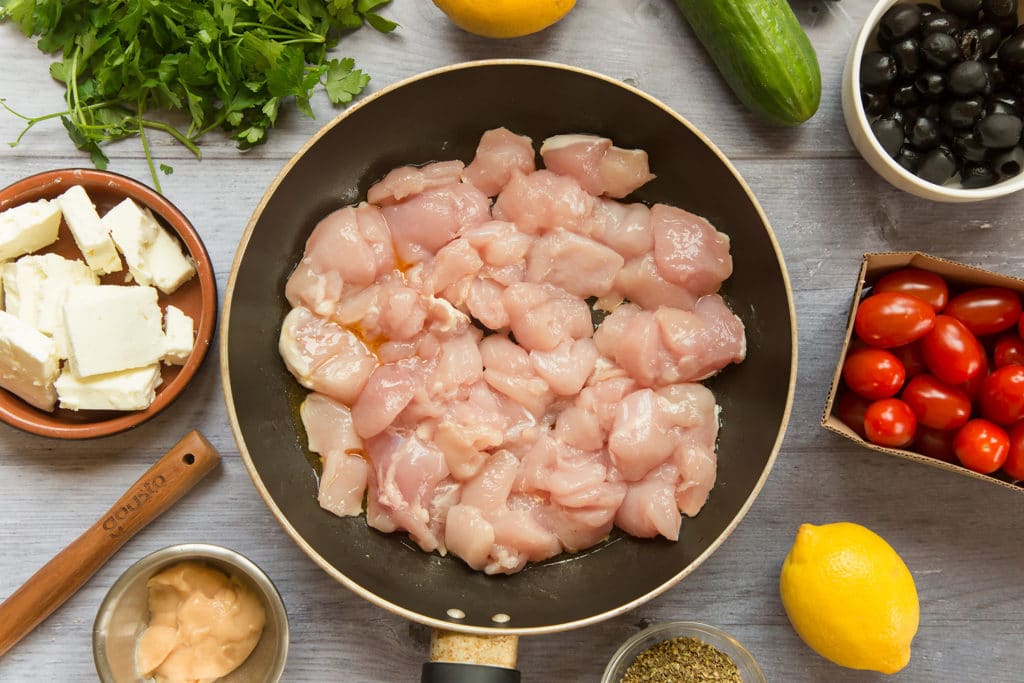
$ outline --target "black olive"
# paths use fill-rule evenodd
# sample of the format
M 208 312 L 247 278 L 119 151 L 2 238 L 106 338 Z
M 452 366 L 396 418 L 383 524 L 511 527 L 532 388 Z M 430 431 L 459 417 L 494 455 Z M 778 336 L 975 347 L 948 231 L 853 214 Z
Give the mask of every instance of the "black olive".
M 900 151 L 896 159 L 897 163 L 904 168 L 914 174 L 920 165 L 924 155 L 909 145 L 905 145 Z
M 895 158 L 904 142 L 905 137 L 902 125 L 897 121 L 893 119 L 878 119 L 871 124 L 871 129 L 879 143 L 889 156 Z
M 941 141 L 941 134 L 937 122 L 931 119 L 919 116 L 914 122 L 909 137 L 911 144 L 918 149 L 923 150 L 929 150 L 938 145 Z
M 888 38 L 896 41 L 912 34 L 918 29 L 922 15 L 921 9 L 916 5 L 902 2 L 894 5 L 881 17 L 879 28 L 880 33 L 884 32 Z
M 941 97 L 946 91 L 947 84 L 945 75 L 937 72 L 924 72 L 915 81 L 915 88 L 923 95 L 928 98 L 935 99 Z
M 902 126 L 905 134 L 908 138 L 910 136 L 913 130 L 915 122 L 921 117 L 920 108 L 918 107 L 911 107 L 903 110 L 904 118 L 902 122 Z
M 971 98 L 945 101 L 942 106 L 942 120 L 955 128 L 967 128 L 973 126 L 983 112 L 983 101 L 975 96 Z
M 1016 146 L 1014 148 L 1006 150 L 993 154 L 991 161 L 992 168 L 1003 178 L 1011 177 L 1019 174 L 1024 168 L 1024 147 Z
M 965 165 L 961 172 L 961 183 L 962 187 L 970 189 L 975 189 L 992 185 L 999 179 L 992 167 L 984 163 L 970 163 Z
M 891 108 L 881 114 L 880 118 L 885 119 L 891 119 L 897 121 L 901 126 L 905 125 L 907 118 L 906 114 L 903 110 L 895 108 Z
M 954 138 L 952 147 L 955 153 L 966 161 L 980 162 L 986 159 L 988 151 L 985 147 L 981 145 L 973 131 L 967 131 Z
M 943 9 L 960 17 L 971 19 L 977 16 L 982 7 L 982 0 L 941 0 L 940 4 Z
M 927 16 L 935 13 L 939 11 L 937 7 L 930 3 L 920 2 L 916 4 L 921 11 L 922 16 Z
M 1012 92 L 1019 96 L 1024 97 L 1024 73 L 1021 74 L 1007 75 L 1007 80 L 1008 86 Z
M 891 47 L 890 52 L 894 58 L 897 65 L 898 75 L 903 78 L 910 78 L 917 74 L 920 69 L 921 63 L 918 40 L 911 38 L 902 40 Z
M 914 107 L 918 104 L 920 97 L 913 85 L 908 84 L 899 86 L 892 91 L 891 100 L 893 105 L 901 109 L 905 109 Z
M 933 33 L 939 33 L 952 34 L 962 27 L 962 21 L 950 14 L 943 12 L 937 12 L 923 17 L 920 24 L 920 35 L 924 37 Z
M 995 61 L 988 61 L 983 63 L 989 71 L 989 83 L 993 92 L 995 91 L 1002 90 L 1006 85 L 1006 74 L 999 67 Z
M 1013 147 L 1019 143 L 1024 123 L 1020 117 L 1010 114 L 995 113 L 980 120 L 975 127 L 975 131 L 981 143 L 989 149 L 1001 149 Z
M 1002 18 L 1017 15 L 1017 0 L 983 0 L 982 5 L 983 10 L 987 16 Z
M 950 149 L 941 145 L 931 150 L 924 155 L 916 172 L 918 176 L 927 181 L 935 184 L 942 185 L 954 175 L 957 169 L 956 161 Z
M 880 114 L 888 108 L 890 103 L 888 94 L 864 91 L 862 93 L 862 102 L 866 113 L 870 116 L 876 116 Z
M 998 100 L 990 100 L 985 107 L 985 117 L 994 114 L 1008 114 L 1016 116 L 1020 114 L 1015 106 L 1006 103 Z
M 987 58 L 995 55 L 1003 39 L 1003 32 L 999 27 L 994 24 L 988 23 L 982 23 L 977 27 L 978 43 L 981 58 Z
M 998 104 L 1014 110 L 1003 113 L 1008 113 L 1021 114 L 1020 106 L 1021 102 L 1020 98 L 1012 92 L 1006 91 L 1000 91 L 993 95 L 989 100 L 989 104 Z
M 963 97 L 984 92 L 989 86 L 989 73 L 985 66 L 976 61 L 964 61 L 955 65 L 949 70 L 947 78 L 947 86 L 950 92 L 955 95 Z
M 860 77 L 861 86 L 868 90 L 879 90 L 887 88 L 897 78 L 897 70 L 896 63 L 891 55 L 880 52 L 869 52 L 864 54 L 861 62 Z
M 1000 47 L 998 51 L 998 60 L 1000 68 L 1007 72 L 1018 73 L 1024 70 L 1024 33 L 1016 33 L 1005 40 Z
M 925 62 L 937 68 L 943 69 L 956 62 L 962 58 L 958 42 L 953 36 L 943 33 L 933 33 L 924 37 L 921 41 L 920 46 Z
M 1004 36 L 1008 36 L 1014 33 L 1018 26 L 1018 16 L 1016 14 L 1003 18 L 998 18 L 994 17 L 986 18 L 986 21 L 990 21 L 1000 29 Z
M 941 116 L 941 105 L 937 102 L 929 102 L 921 108 L 920 115 L 933 120 L 939 120 Z

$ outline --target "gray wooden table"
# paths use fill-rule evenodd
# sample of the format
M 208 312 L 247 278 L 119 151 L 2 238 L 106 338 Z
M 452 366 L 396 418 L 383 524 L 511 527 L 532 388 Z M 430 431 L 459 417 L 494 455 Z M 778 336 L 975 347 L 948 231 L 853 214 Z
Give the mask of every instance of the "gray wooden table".
M 808 650 L 791 629 L 777 595 L 778 571 L 799 524 L 850 520 L 876 530 L 901 552 L 916 579 L 923 613 L 910 664 L 894 681 L 1013 681 L 1024 677 L 1024 495 L 864 450 L 825 431 L 818 424 L 861 256 L 866 251 L 917 249 L 1017 276 L 1023 275 L 1021 196 L 963 207 L 934 204 L 896 191 L 875 175 L 855 152 L 846 133 L 839 105 L 839 83 L 845 54 L 872 1 L 793 1 L 820 57 L 824 91 L 820 110 L 808 124 L 788 131 L 753 121 L 728 91 L 670 0 L 582 0 L 566 20 L 540 35 L 503 43 L 476 38 L 453 28 L 427 0 L 397 0 L 384 12 L 402 25 L 390 37 L 363 30 L 345 40 L 339 52 L 354 56 L 379 88 L 426 69 L 464 60 L 497 57 L 543 58 L 589 68 L 635 85 L 675 108 L 706 133 L 733 160 L 758 196 L 778 235 L 795 289 L 800 359 L 795 405 L 783 448 L 767 483 L 742 524 L 710 559 L 682 583 L 633 612 L 589 628 L 521 641 L 520 665 L 527 681 L 595 681 L 617 645 L 650 621 L 698 620 L 724 627 L 750 648 L 772 681 L 871 681 L 883 676 L 839 669 Z M 162 546 L 188 541 L 219 543 L 240 550 L 264 568 L 277 584 L 289 610 L 292 638 L 285 681 L 417 681 L 429 636 L 426 630 L 362 601 L 319 570 L 282 531 L 252 487 L 227 424 L 215 350 L 182 399 L 151 422 L 126 434 L 89 442 L 60 442 L 0 426 L 0 599 L 6 596 L 101 514 L 128 485 L 187 430 L 198 427 L 223 454 L 223 466 L 164 516 L 127 544 L 82 590 L 0 661 L 0 681 L 95 681 L 90 642 L 92 620 L 104 592 L 128 565 Z M 316 121 L 286 113 L 267 144 L 242 155 L 215 134 L 204 141 L 204 161 L 153 135 L 155 154 L 175 171 L 162 179 L 165 194 L 190 217 L 205 239 L 223 293 L 238 238 L 268 184 L 300 145 L 335 113 L 322 95 L 315 100 Z M 10 25 L 0 25 L 0 95 L 19 111 L 38 115 L 61 108 L 63 90 L 48 78 L 49 59 Z M 89 164 L 55 123 L 32 131 L 18 148 L 0 147 L 0 186 L 41 170 Z M 111 169 L 148 182 L 148 173 L 137 143 L 110 146 Z M 15 139 L 20 121 L 0 112 L 0 142 Z

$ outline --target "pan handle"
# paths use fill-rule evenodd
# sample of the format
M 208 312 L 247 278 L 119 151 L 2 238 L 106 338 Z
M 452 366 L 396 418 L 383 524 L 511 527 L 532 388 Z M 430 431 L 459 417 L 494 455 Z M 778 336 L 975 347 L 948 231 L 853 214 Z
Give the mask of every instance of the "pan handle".
M 482 636 L 439 630 L 432 632 L 430 652 L 431 661 L 423 665 L 421 683 L 520 683 L 520 673 L 515 667 L 517 656 L 518 637 L 510 635 Z

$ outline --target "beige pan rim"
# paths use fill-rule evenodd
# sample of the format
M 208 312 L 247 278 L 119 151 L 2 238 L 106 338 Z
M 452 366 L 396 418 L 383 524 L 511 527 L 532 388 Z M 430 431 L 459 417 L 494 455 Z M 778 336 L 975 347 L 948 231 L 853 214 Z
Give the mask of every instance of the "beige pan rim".
M 221 376 L 226 407 L 234 436 L 247 470 L 262 499 L 291 538 L 315 563 L 336 580 L 361 597 L 401 617 L 438 629 L 482 635 L 538 635 L 563 631 L 595 624 L 629 611 L 665 592 L 691 573 L 716 550 L 740 523 L 761 490 L 775 462 L 789 422 L 794 394 L 797 366 L 797 330 L 792 288 L 780 247 L 766 215 L 748 185 L 733 165 L 711 141 L 685 118 L 657 99 L 620 81 L 590 70 L 542 60 L 514 59 L 491 59 L 465 62 L 430 70 L 402 80 L 366 97 L 337 116 L 311 137 L 282 169 L 267 190 L 253 214 L 240 241 L 229 277 L 222 312 L 222 325 L 220 341 Z M 328 562 L 303 538 L 276 505 L 253 464 L 235 412 L 229 374 L 228 338 L 230 327 L 230 313 L 237 273 L 255 226 L 270 198 L 298 160 L 330 130 L 347 117 L 375 100 L 409 84 L 451 71 L 502 65 L 516 65 L 548 68 L 577 73 L 612 84 L 645 99 L 676 119 L 702 140 L 737 179 L 755 208 L 765 227 L 783 276 L 791 324 L 791 367 L 785 406 L 779 431 L 765 468 L 751 493 L 729 525 L 711 545 L 683 570 L 655 589 L 627 603 L 584 619 L 545 626 L 525 628 L 496 628 L 465 625 L 426 616 L 385 599 L 355 582 Z

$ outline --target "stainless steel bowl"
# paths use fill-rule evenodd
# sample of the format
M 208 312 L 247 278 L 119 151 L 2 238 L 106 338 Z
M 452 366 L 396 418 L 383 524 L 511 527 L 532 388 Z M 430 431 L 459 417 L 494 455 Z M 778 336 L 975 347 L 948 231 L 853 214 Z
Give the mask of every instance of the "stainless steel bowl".
M 275 683 L 279 681 L 285 665 L 289 643 L 289 629 L 286 610 L 279 594 L 271 581 L 259 567 L 242 555 L 232 550 L 214 545 L 189 543 L 166 547 L 143 558 L 127 569 L 112 586 L 100 605 L 93 629 L 93 652 L 97 672 L 102 683 L 144 683 L 135 668 L 135 649 L 137 641 L 148 622 L 148 579 L 167 566 L 186 560 L 201 561 L 237 577 L 261 598 L 266 610 L 266 625 L 256 648 L 240 667 L 227 676 L 219 679 L 220 683 Z

